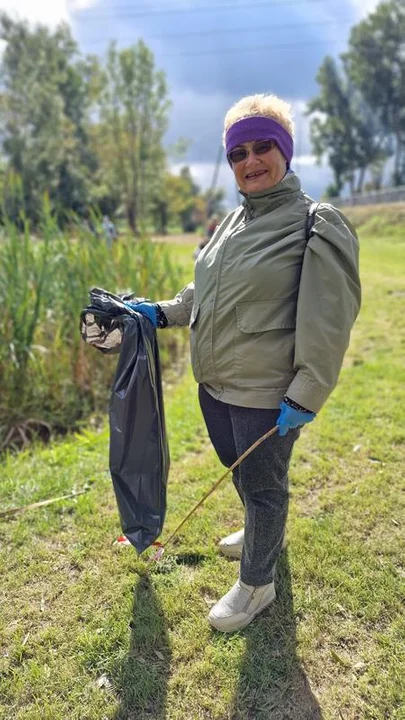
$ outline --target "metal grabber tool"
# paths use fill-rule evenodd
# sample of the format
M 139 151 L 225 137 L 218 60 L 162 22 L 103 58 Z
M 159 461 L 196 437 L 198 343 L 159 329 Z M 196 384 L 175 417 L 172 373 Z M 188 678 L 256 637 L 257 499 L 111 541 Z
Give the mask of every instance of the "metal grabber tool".
M 173 540 L 183 526 L 197 510 L 217 488 L 229 474 L 264 441 L 276 433 L 280 426 L 276 425 L 275 427 L 268 431 L 252 444 L 225 472 L 213 485 L 210 489 L 190 511 L 170 535 L 165 543 L 156 542 L 152 544 L 159 549 L 149 558 L 149 562 L 158 562 L 163 555 L 167 547 Z

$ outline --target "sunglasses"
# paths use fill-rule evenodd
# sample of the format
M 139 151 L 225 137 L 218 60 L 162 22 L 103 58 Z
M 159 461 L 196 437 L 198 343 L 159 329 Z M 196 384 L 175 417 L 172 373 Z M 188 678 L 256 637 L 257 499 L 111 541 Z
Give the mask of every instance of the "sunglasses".
M 228 162 L 235 164 L 245 160 L 249 156 L 250 151 L 247 147 L 239 146 L 230 151 L 227 155 Z M 253 143 L 251 149 L 255 155 L 263 155 L 272 150 L 276 146 L 276 142 L 273 140 L 261 140 Z

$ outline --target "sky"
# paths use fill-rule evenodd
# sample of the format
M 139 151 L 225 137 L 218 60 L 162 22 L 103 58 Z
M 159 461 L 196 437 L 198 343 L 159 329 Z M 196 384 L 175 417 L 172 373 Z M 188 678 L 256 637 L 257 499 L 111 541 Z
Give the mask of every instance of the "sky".
M 103 56 L 110 41 L 115 39 L 120 47 L 127 46 L 142 38 L 155 54 L 156 67 L 165 71 L 172 103 L 169 127 L 165 140 L 168 147 L 183 137 L 189 141 L 188 151 L 180 163 L 172 163 L 175 172 L 184 164 L 189 165 L 196 180 L 204 189 L 210 186 L 221 145 L 223 118 L 229 107 L 244 95 L 260 92 L 277 94 L 292 104 L 295 121 L 295 152 L 292 166 L 301 179 L 303 189 L 316 200 L 333 177 L 326 163 L 318 167 L 312 154 L 309 132 L 309 120 L 305 115 L 307 101 L 317 94 L 316 72 L 326 54 L 337 57 L 346 49 L 350 28 L 376 7 L 377 0 L 127 0 L 126 0 L 0 0 L 0 9 L 31 22 L 40 22 L 53 27 L 62 20 L 70 23 L 74 36 L 83 52 Z M 232 173 L 226 161 L 222 159 L 217 184 L 225 189 L 228 208 L 237 204 L 237 194 Z

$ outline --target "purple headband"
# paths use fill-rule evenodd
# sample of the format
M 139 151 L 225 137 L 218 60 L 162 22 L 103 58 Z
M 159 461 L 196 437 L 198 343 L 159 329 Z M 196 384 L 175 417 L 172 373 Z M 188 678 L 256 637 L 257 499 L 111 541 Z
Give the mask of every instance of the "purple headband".
M 253 115 L 235 122 L 227 131 L 225 141 L 227 154 L 235 147 L 244 143 L 259 140 L 270 139 L 275 140 L 281 152 L 286 159 L 289 168 L 292 159 L 293 151 L 293 138 L 287 130 L 275 120 L 267 117 Z

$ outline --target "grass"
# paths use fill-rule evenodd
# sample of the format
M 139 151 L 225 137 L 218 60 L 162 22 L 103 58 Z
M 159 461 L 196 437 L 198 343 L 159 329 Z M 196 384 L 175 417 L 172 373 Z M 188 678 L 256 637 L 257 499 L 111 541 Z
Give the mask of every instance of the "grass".
M 369 231 L 369 234 L 379 234 L 384 236 L 387 232 L 391 235 L 398 233 L 403 233 L 403 229 L 405 222 L 405 203 L 403 202 L 370 205 L 362 205 L 345 207 L 341 208 L 356 228 L 362 228 L 363 233 Z
M 210 606 L 236 579 L 239 565 L 217 555 L 217 539 L 240 526 L 243 516 L 230 482 L 222 485 L 184 529 L 171 551 L 148 575 L 132 549 L 111 545 L 120 530 L 108 471 L 107 432 L 93 429 L 54 444 L 6 457 L 0 468 L 0 503 L 5 508 L 90 486 L 84 496 L 0 521 L 1 622 L 0 627 L 0 717 L 9 720 L 310 720 L 401 720 L 405 719 L 403 590 L 405 574 L 403 533 L 404 527 L 405 393 L 404 246 L 395 233 L 381 238 L 362 233 L 363 309 L 355 329 L 338 388 L 315 422 L 304 430 L 295 451 L 291 472 L 291 505 L 288 526 L 288 546 L 279 564 L 277 601 L 246 630 L 228 637 L 210 630 L 205 618 Z M 166 412 L 172 459 L 165 537 L 222 471 L 208 441 L 197 402 L 195 385 L 188 372 L 178 384 L 166 390 Z M 185 280 L 192 268 L 188 248 L 176 246 L 172 252 L 185 260 Z
M 103 235 L 95 235 L 72 218 L 70 231 L 61 232 L 45 201 L 42 220 L 37 236 L 33 236 L 28 221 L 23 222 L 21 227 L 4 218 L 0 242 L 0 298 L 2 310 L 2 321 L 0 325 L 0 452 L 5 448 L 26 446 L 33 437 L 48 439 L 53 434 L 76 429 L 86 423 L 91 413 L 106 410 L 116 360 L 95 353 L 82 342 L 78 329 L 80 312 L 88 304 L 88 290 L 95 285 L 117 293 L 133 291 L 140 297 L 171 297 L 179 286 L 181 274 L 178 267 L 169 259 L 168 246 L 122 234 L 109 249 Z M 182 335 L 162 337 L 161 356 L 165 368 L 180 354 L 184 355 L 184 343 L 177 344 Z

